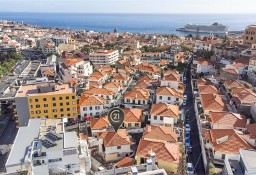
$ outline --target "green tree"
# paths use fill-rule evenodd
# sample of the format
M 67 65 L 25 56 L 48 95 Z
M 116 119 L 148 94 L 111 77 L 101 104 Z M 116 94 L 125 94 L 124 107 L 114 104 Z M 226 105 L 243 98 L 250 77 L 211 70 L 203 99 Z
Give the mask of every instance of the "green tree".
M 211 161 L 209 164 L 209 174 L 211 175 L 215 175 L 216 174 L 216 170 L 214 165 Z

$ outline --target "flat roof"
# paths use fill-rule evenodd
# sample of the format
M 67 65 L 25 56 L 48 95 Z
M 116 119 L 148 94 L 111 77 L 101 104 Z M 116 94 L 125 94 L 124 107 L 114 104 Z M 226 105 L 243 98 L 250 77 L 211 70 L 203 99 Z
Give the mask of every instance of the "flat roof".
M 71 88 L 69 84 L 55 84 L 55 91 L 43 93 L 38 93 L 38 88 L 37 90 L 38 85 L 40 86 L 45 84 L 47 83 L 37 83 L 39 84 L 34 84 L 30 85 L 26 84 L 27 85 L 22 85 L 17 92 L 16 96 L 14 97 L 18 97 L 35 96 L 41 96 L 48 95 L 65 94 L 69 94 L 74 92 L 73 89 L 74 88 Z
M 21 127 L 20 127 L 16 136 L 15 140 L 8 158 L 6 164 L 6 166 L 12 166 L 10 165 L 20 164 L 25 161 L 25 157 L 27 154 L 29 150 L 28 148 L 31 146 L 35 138 L 38 138 L 39 133 L 40 129 L 41 120 L 39 119 L 30 119 L 28 125 L 29 126 Z
M 247 170 L 250 169 L 255 169 L 256 167 L 256 150 L 240 149 L 240 156 L 242 157 L 245 167 L 246 165 Z
M 67 148 L 75 148 L 73 147 L 77 148 L 78 146 L 77 133 L 74 131 L 70 132 L 64 132 L 64 149 Z

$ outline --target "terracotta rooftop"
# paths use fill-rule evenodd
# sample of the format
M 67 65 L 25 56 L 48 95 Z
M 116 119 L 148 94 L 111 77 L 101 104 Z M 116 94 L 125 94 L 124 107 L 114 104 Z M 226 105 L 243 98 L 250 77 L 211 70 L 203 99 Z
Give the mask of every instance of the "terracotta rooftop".
M 82 107 L 89 106 L 104 105 L 105 103 L 105 99 L 101 97 L 94 96 L 90 96 L 83 94 L 80 98 L 79 102 L 79 106 Z
M 224 68 L 226 69 L 222 69 L 222 71 L 229 74 L 238 75 L 238 71 L 234 69 L 228 68 Z
M 244 87 L 244 85 L 238 80 L 226 80 L 224 83 L 225 86 L 230 89 L 240 87 Z
M 150 113 L 151 115 L 155 115 L 167 117 L 179 117 L 179 106 L 163 103 L 159 103 L 161 104 L 152 104 L 151 110 Z
M 150 73 L 156 73 L 160 71 L 160 68 L 152 64 L 146 63 L 148 62 L 144 62 L 140 64 L 135 66 L 134 69 L 137 70 L 138 70 Z
M 139 108 L 125 108 L 127 109 L 123 109 L 125 115 L 124 122 L 142 122 L 142 118 L 143 110 Z
M 114 131 L 106 131 L 102 133 L 99 133 L 98 136 L 99 140 L 100 138 L 103 139 L 103 143 L 105 147 L 119 146 L 124 145 L 131 145 L 132 143 L 128 134 L 126 130 L 118 130 L 117 133 Z
M 177 142 L 178 140 L 178 135 L 172 130 L 175 130 L 171 127 L 161 126 L 151 125 L 147 125 L 145 129 L 143 134 L 143 138 L 147 139 L 151 139 L 160 140 L 171 142 Z
M 210 135 L 210 139 L 209 141 L 213 144 L 214 150 L 220 152 L 228 154 L 239 154 L 239 149 L 243 148 L 244 149 L 253 149 L 255 148 L 251 146 L 236 133 L 235 130 L 231 129 L 212 129 L 208 131 Z
M 225 128 L 234 128 L 236 127 L 245 128 L 246 122 L 246 117 L 240 114 L 228 112 L 211 112 L 210 115 L 210 121 L 214 124 Z
M 93 118 L 90 122 L 90 128 L 95 130 L 96 129 L 103 129 L 109 126 L 110 126 L 110 124 L 108 120 L 107 116 L 99 118 Z
M 134 165 L 135 161 L 134 159 L 129 157 L 126 157 L 124 158 L 118 162 L 116 164 L 117 167 L 128 167 Z
M 173 96 L 177 98 L 182 98 L 183 93 L 181 93 L 183 92 L 179 90 L 174 88 L 166 87 L 158 87 L 156 91 L 156 95 L 171 96 Z
M 68 59 L 64 59 L 64 61 L 63 61 L 66 66 L 69 67 L 80 62 L 83 62 L 83 60 L 79 58 L 66 58 Z
M 88 90 L 87 90 L 83 92 L 83 95 L 106 95 L 107 96 L 116 94 L 114 92 L 105 88 L 93 88 Z
M 212 82 L 207 79 L 201 78 L 200 78 L 196 80 L 197 84 L 197 86 L 204 85 L 214 85 Z
M 138 146 L 137 150 L 136 155 L 137 156 L 145 158 L 149 158 L 149 154 L 150 152 L 154 152 L 156 155 L 156 161 L 159 162 L 178 163 L 180 163 L 179 162 L 181 158 L 180 147 L 178 143 L 170 143 L 165 141 L 155 140 L 145 139 L 141 139 Z
M 199 86 L 198 87 L 199 93 L 202 94 L 218 94 L 219 92 L 217 88 L 215 86 L 211 85 L 201 85 Z
M 214 65 L 214 63 L 210 61 L 205 61 L 207 60 L 203 61 L 199 61 L 196 63 L 204 66 Z
M 228 111 L 227 106 L 227 101 L 223 100 L 221 95 L 216 94 L 201 94 L 201 99 L 202 105 L 204 110 L 213 111 Z
M 124 98 L 127 99 L 134 99 L 145 100 L 149 100 L 149 95 L 150 97 L 149 91 L 145 89 L 141 89 L 137 88 L 136 89 L 132 89 L 131 91 L 125 93 Z

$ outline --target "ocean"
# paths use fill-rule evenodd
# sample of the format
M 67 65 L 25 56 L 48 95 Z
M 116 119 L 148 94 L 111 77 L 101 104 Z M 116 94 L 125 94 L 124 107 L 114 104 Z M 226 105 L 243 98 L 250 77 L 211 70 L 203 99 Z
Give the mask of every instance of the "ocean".
M 0 12 L 0 20 L 11 20 L 30 24 L 35 25 L 46 27 L 55 27 L 69 29 L 83 29 L 88 31 L 107 32 L 112 32 L 116 28 L 121 32 L 146 33 L 174 34 L 181 35 L 188 35 L 188 33 L 179 32 L 175 30 L 189 23 L 196 24 L 204 24 L 209 25 L 215 22 L 218 22 L 223 24 L 229 26 L 229 30 L 234 31 L 238 31 L 242 30 L 247 26 L 251 24 L 256 24 L 256 14 L 125 14 L 83 13 L 36 13 L 14 12 Z

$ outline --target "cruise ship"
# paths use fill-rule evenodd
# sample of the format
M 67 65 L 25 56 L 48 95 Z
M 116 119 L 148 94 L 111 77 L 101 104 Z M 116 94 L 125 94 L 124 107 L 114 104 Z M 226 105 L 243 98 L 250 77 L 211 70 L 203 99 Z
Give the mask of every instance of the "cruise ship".
M 188 24 L 184 26 L 184 28 L 175 29 L 178 31 L 187 32 L 203 33 L 218 34 L 227 34 L 228 32 L 228 27 L 222 24 L 220 24 L 216 22 L 211 25 L 207 26 L 208 25 L 200 25 Z

